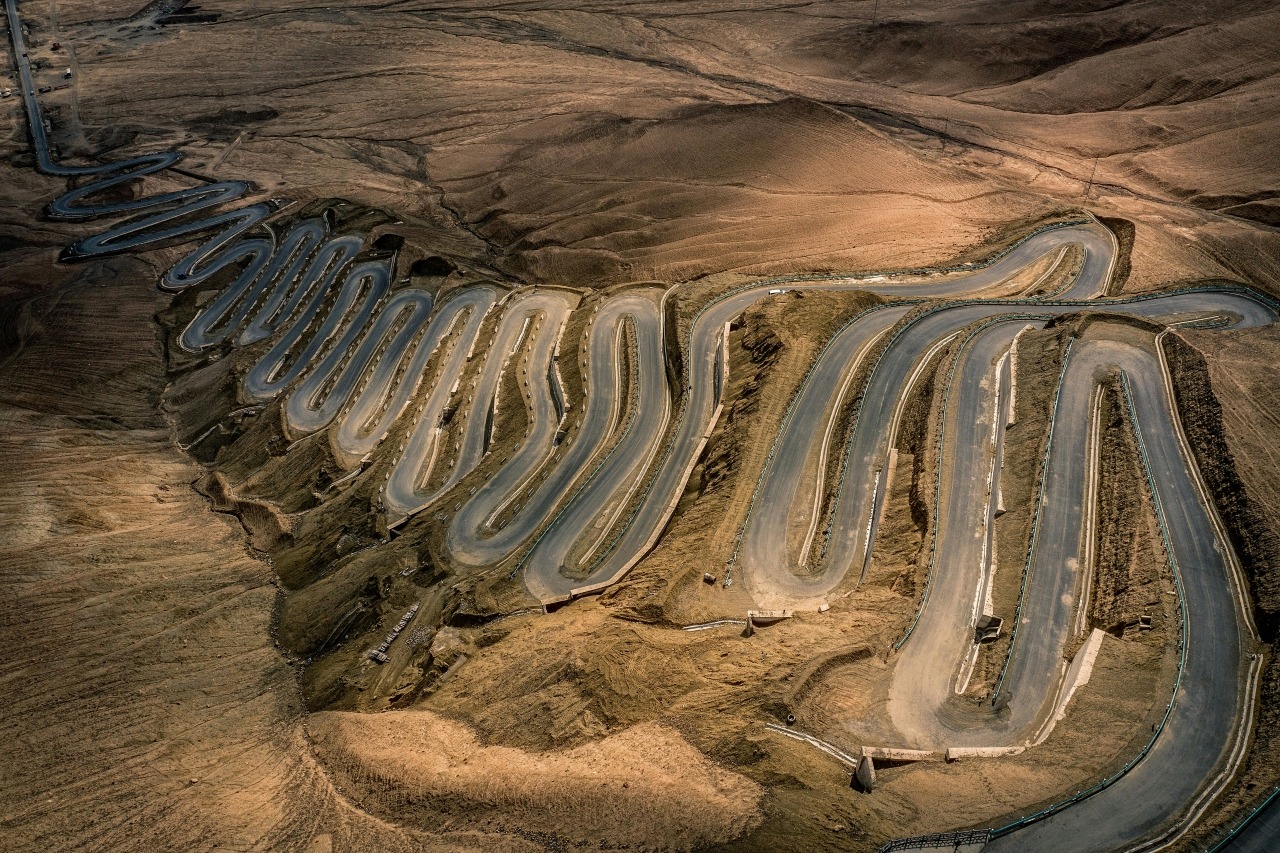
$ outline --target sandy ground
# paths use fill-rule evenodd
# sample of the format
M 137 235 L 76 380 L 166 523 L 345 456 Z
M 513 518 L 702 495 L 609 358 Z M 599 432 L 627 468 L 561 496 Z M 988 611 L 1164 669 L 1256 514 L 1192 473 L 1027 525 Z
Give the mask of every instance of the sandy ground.
M 422 827 L 517 828 L 520 832 L 574 846 L 619 845 L 658 849 L 680 849 L 727 841 L 759 823 L 758 804 L 764 789 L 743 777 L 719 768 L 672 730 L 652 724 L 640 725 L 570 750 L 539 754 L 500 746 L 482 747 L 468 728 L 428 712 L 406 712 L 377 715 L 327 712 L 313 715 L 307 723 L 318 753 L 336 776 L 357 791 L 357 801 L 376 812 L 389 812 Z M 477 827 L 477 812 L 488 815 Z
M 267 188 L 380 203 L 438 224 L 445 248 L 481 253 L 514 275 L 545 280 L 684 278 L 707 270 L 889 265 L 940 259 L 1055 197 L 1127 215 L 1143 224 L 1140 253 L 1151 265 L 1134 283 L 1166 281 L 1213 267 L 1254 275 L 1275 262 L 1247 252 L 1274 211 L 1275 165 L 1258 139 L 1279 106 L 1269 84 L 1277 69 L 1257 36 L 1275 24 L 1268 4 L 1211 3 L 1174 10 L 1150 1 L 1100 7 L 1081 18 L 1024 5 L 946 9 L 926 4 L 867 1 L 797 8 L 709 1 L 675 14 L 660 5 L 593 6 L 591 10 L 492 9 L 473 3 L 294 9 L 284 2 L 206 3 L 197 10 L 218 20 L 148 28 L 149 20 L 103 22 L 139 11 L 133 4 L 56 3 L 58 33 L 73 45 L 80 74 L 54 121 L 69 148 L 179 141 L 194 165 L 221 175 L 252 176 Z M 173 57 L 226 56 L 235 61 L 206 63 L 195 79 L 179 73 Z M 46 11 L 28 9 L 37 39 L 53 36 Z
M 311 725 L 323 756 L 356 756 L 336 763 L 340 780 L 353 760 L 372 764 L 398 754 L 403 766 L 452 779 L 433 793 L 455 804 L 450 826 L 427 821 L 403 830 L 353 809 L 312 756 L 296 675 L 273 644 L 270 630 L 277 589 L 270 568 L 249 548 L 234 518 L 213 514 L 191 485 L 202 471 L 177 451 L 155 404 L 165 375 L 152 313 L 165 304 L 142 264 L 121 261 L 111 311 L 103 311 L 101 269 L 49 272 L 49 287 L 28 306 L 58 309 L 24 337 L 23 349 L 5 359 L 0 392 L 0 462 L 9 473 L 0 486 L 6 537 L 0 552 L 0 579 L 9 598 L 0 630 L 7 651 L 0 674 L 10 697 L 0 714 L 5 772 L 0 780 L 0 840 L 6 850 L 85 849 L 542 850 L 507 830 L 555 835 L 555 822 L 572 815 L 588 838 L 651 848 L 725 841 L 758 822 L 759 786 L 711 763 L 672 730 L 639 725 L 601 743 L 548 758 L 479 745 L 464 726 L 419 713 L 427 729 L 400 726 L 396 716 L 319 715 Z M 486 823 L 477 817 L 491 809 L 516 814 L 515 822 Z
M 1162 696 L 1159 644 L 1108 638 L 1092 683 L 1044 749 L 1013 761 L 889 768 L 875 796 L 856 795 L 836 764 L 761 727 L 794 711 L 803 726 L 851 748 L 867 735 L 888 679 L 887 647 L 913 613 L 923 528 L 911 511 L 917 456 L 902 452 L 871 583 L 855 597 L 745 640 L 732 627 L 685 635 L 676 624 L 743 614 L 742 590 L 702 584 L 702 571 L 719 572 L 755 481 L 763 446 L 827 331 L 856 299 L 771 300 L 733 335 L 733 403 L 662 542 L 615 591 L 552 614 L 475 624 L 467 619 L 528 604 L 510 587 L 470 590 L 460 612 L 431 586 L 437 575 L 399 576 L 428 553 L 430 531 L 351 557 L 379 537 L 358 489 L 334 512 L 291 517 L 302 531 L 342 523 L 280 568 L 291 593 L 282 605 L 275 576 L 243 532 L 190 488 L 207 471 L 177 451 L 160 410 L 165 355 L 153 316 L 169 303 L 152 285 L 175 250 L 60 269 L 55 250 L 92 227 L 49 223 L 38 212 L 66 186 L 32 172 L 17 99 L 0 101 L 13 158 L 0 166 L 0 584 L 10 601 L 0 619 L 6 701 L 0 710 L 0 848 L 559 850 L 580 848 L 871 849 L 888 837 L 982 823 L 1025 809 L 1124 760 Z M 64 1 L 22 6 L 51 83 L 73 66 L 73 86 L 46 96 L 55 139 L 67 157 L 111 158 L 176 145 L 199 174 L 254 179 L 260 192 L 304 200 L 337 196 L 395 213 L 420 255 L 443 255 L 474 277 L 590 288 L 632 280 L 701 280 L 687 289 L 702 300 L 746 274 L 912 266 L 980 256 L 1037 220 L 1082 208 L 1133 223 L 1129 292 L 1211 277 L 1244 280 L 1277 293 L 1280 162 L 1268 141 L 1279 110 L 1273 3 L 1089 3 L 1068 11 L 1027 3 L 944 5 L 894 0 L 780 6 L 756 2 L 598 3 L 589 8 L 423 2 L 310 7 L 273 0 L 204 4 Z M 1274 329 L 1186 338 L 1205 352 L 1234 462 L 1266 542 L 1280 527 L 1274 444 Z M 242 458 L 232 477 L 294 512 L 306 505 L 322 453 L 255 468 Z M 417 599 L 432 632 L 388 676 L 360 661 L 362 650 Z M 373 575 L 391 578 L 349 643 L 302 672 L 272 642 L 272 627 L 299 660 L 314 653 Z M 1216 820 L 1227 820 L 1276 779 L 1279 721 L 1265 713 L 1252 762 Z M 1147 543 L 1116 532 L 1114 567 L 1150 579 Z M 1255 576 L 1253 591 L 1266 613 L 1280 612 L 1274 571 Z M 305 572 L 334 569 L 325 586 L 305 587 Z M 927 398 L 918 409 L 917 440 L 927 440 Z

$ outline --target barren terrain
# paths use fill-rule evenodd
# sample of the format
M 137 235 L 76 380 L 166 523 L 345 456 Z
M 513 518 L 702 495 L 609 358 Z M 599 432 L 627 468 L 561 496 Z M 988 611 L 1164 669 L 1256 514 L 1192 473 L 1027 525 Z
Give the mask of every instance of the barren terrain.
M 1274 368 L 1280 347 L 1280 160 L 1271 141 L 1280 110 L 1279 14 L 1271 3 L 827 3 L 345 4 L 54 1 L 16 3 L 38 92 L 23 98 L 19 56 L 9 56 L 0 185 L 0 659 L 0 848 L 18 850 L 871 850 L 900 837 L 992 828 L 991 849 L 1210 848 L 1280 784 L 1280 563 Z M 183 159 L 78 200 L 64 193 L 106 179 L 109 162 L 170 150 Z M 237 182 L 220 207 L 168 214 L 128 231 L 167 192 L 176 206 Z M 249 209 L 215 254 L 202 216 Z M 1004 618 L 995 642 L 977 642 L 972 625 L 985 614 Z M 865 746 L 878 774 L 874 787 L 855 779 Z M 313 250 L 339 260 L 302 267 Z

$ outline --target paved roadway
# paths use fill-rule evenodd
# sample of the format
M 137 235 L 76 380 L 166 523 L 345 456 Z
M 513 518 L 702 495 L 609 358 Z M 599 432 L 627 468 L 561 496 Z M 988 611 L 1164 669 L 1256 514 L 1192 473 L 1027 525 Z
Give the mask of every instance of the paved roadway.
M 530 291 L 516 310 L 506 312 L 495 343 L 487 348 L 490 353 L 482 380 L 492 377 L 492 391 L 483 391 L 488 382 L 479 382 L 487 408 L 467 424 L 466 440 L 492 433 L 482 418 L 494 421 L 503 402 L 496 394 L 500 377 L 509 372 L 520 396 L 519 405 L 528 411 L 529 422 L 523 441 L 492 478 L 483 483 L 454 516 L 445 539 L 452 557 L 461 565 L 489 565 L 499 562 L 528 537 L 543 517 L 536 510 L 548 502 L 539 489 L 504 526 L 494 520 L 532 486 L 535 478 L 545 470 L 557 452 L 555 440 L 563 422 L 562 404 L 556 398 L 552 383 L 556 351 L 564 325 L 578 300 L 566 291 Z M 475 446 L 471 452 L 477 463 L 487 447 Z M 506 362 L 520 355 L 520 350 L 527 350 L 511 368 Z M 584 439 L 577 447 L 588 447 L 591 442 Z M 490 547 L 495 556 L 492 560 L 485 553 Z M 412 461 L 407 455 L 401 462 Z
M 890 332 L 888 344 L 873 366 L 845 453 L 844 475 L 832 521 L 826 555 L 818 567 L 811 559 L 803 572 L 799 569 L 807 555 L 795 555 L 787 561 L 778 559 L 784 532 L 774 511 L 779 504 L 767 503 L 768 511 L 753 514 L 747 523 L 744 542 L 760 545 L 761 553 L 745 547 L 739 558 L 754 589 L 757 585 L 775 606 L 814 604 L 841 583 L 850 568 L 861 569 L 874 544 L 872 509 L 886 464 L 907 382 L 937 343 L 975 323 L 999 316 L 1048 318 L 1085 310 L 1101 310 L 1150 318 L 1183 318 L 1196 315 L 1233 314 L 1239 318 L 1232 327 L 1259 325 L 1274 321 L 1273 310 L 1247 294 L 1205 288 L 1194 292 L 1100 302 L 1061 300 L 1050 302 L 984 300 L 939 306 Z M 819 445 L 815 434 L 826 434 L 825 398 L 804 388 L 798 398 L 806 408 L 790 420 L 778 442 L 780 448 L 804 447 L 812 454 Z M 773 494 L 773 477 L 792 478 L 803 465 L 798 453 L 775 457 L 765 475 L 762 493 Z M 874 311 L 839 333 L 856 342 L 884 321 L 883 315 Z M 820 358 L 846 362 L 852 345 L 832 345 Z M 830 371 L 820 362 L 810 383 L 816 385 L 829 377 Z M 802 509 L 814 505 L 812 494 L 798 497 Z M 972 434 L 960 444 L 981 440 Z M 778 495 L 795 494 L 783 488 Z
M 1235 745 L 1237 724 L 1252 697 L 1242 688 L 1248 628 L 1240 611 L 1240 589 L 1208 509 L 1204 506 L 1180 444 L 1160 364 L 1149 352 L 1126 344 L 1089 341 L 1073 350 L 1070 385 L 1091 386 L 1093 370 L 1118 367 L 1128 379 L 1135 413 L 1175 565 L 1181 580 L 1186 623 L 1186 659 L 1171 714 L 1155 745 L 1137 767 L 1103 791 L 1049 818 L 989 843 L 990 850 L 1089 851 L 1119 849 L 1157 831 L 1194 798 Z M 1079 412 L 1077 422 L 1061 417 L 1054 434 L 1082 432 L 1087 419 Z M 1084 484 L 1077 482 L 1068 487 L 1073 494 Z
M 919 748 L 995 745 L 1000 739 L 988 736 L 984 726 L 976 735 L 977 744 L 944 722 L 943 711 L 962 677 L 962 668 L 972 657 L 974 633 L 987 589 L 994 496 L 988 491 L 996 449 L 990 436 L 1002 437 L 1007 416 L 1009 370 L 1002 371 L 1002 385 L 995 385 L 996 367 L 1026 320 L 1002 321 L 979 331 L 963 351 L 948 392 L 945 442 L 953 457 L 949 471 L 939 484 L 941 516 L 925 606 L 895 665 L 889 707 L 891 719 L 904 737 L 904 745 Z M 1004 566 L 1003 571 L 1018 571 L 1020 567 Z
M 553 334 L 532 358 L 528 374 L 539 391 L 528 437 L 505 466 L 470 499 L 452 519 L 446 539 L 451 554 L 463 565 L 490 565 L 503 561 L 542 528 L 573 486 L 595 465 L 604 449 L 616 444 L 624 428 L 622 365 L 626 363 L 626 341 L 628 333 L 635 335 L 639 354 L 653 366 L 654 359 L 661 366 L 660 332 L 655 293 L 650 289 L 611 299 L 592 316 L 584 341 L 587 391 L 584 413 L 573 421 L 573 439 L 560 449 L 553 443 L 561 422 L 551 394 L 552 349 L 568 313 L 557 318 Z M 638 393 L 648 393 L 650 406 L 660 413 L 666 394 L 661 374 L 648 370 L 649 385 Z M 622 489 L 624 480 L 616 477 L 601 483 Z M 504 512 L 512 512 L 505 524 L 497 524 L 497 517 Z M 530 492 L 517 508 L 512 505 L 524 491 Z M 542 471 L 547 474 L 535 487 L 531 480 Z M 630 456 L 624 449 L 619 455 Z
M 351 235 L 328 242 L 320 254 L 315 252 L 328 237 L 328 229 L 321 219 L 308 219 L 297 224 L 277 249 L 273 240 L 264 237 L 247 239 L 224 250 L 225 261 L 232 264 L 244 257 L 248 260 L 246 267 L 185 329 L 180 339 L 183 348 L 193 352 L 221 343 L 238 330 L 234 343 L 243 346 L 269 337 L 285 319 L 292 317 L 306 294 L 328 290 L 338 270 L 326 276 L 326 264 L 345 265 L 360 249 Z M 187 281 L 198 278 L 192 266 L 173 275 Z
M 1095 222 L 1036 233 L 987 266 L 948 276 L 798 276 L 761 282 L 713 301 L 691 323 L 681 387 L 668 388 L 660 291 L 626 290 L 605 299 L 586 337 L 587 397 L 567 447 L 553 444 L 566 413 L 555 389 L 553 356 L 574 300 L 561 291 L 519 291 L 502 300 L 496 286 L 472 286 L 438 300 L 413 289 L 390 291 L 390 260 L 366 255 L 364 234 L 330 234 L 322 219 L 299 221 L 282 237 L 264 223 L 280 206 L 271 201 L 222 210 L 249 192 L 247 182 L 229 181 L 112 203 L 93 203 L 94 194 L 173 166 L 180 156 L 168 151 L 101 166 L 65 167 L 51 157 L 14 1 L 5 1 L 39 168 L 49 174 L 95 178 L 49 205 L 54 219 L 129 218 L 67 248 L 66 259 L 101 256 L 206 234 L 206 239 L 165 274 L 161 287 L 182 290 L 239 263 L 238 275 L 184 330 L 180 343 L 193 352 L 222 343 L 260 344 L 264 353 L 244 377 L 246 394 L 260 401 L 280 398 L 291 435 L 331 428 L 330 442 L 350 465 L 370 456 L 416 397 L 413 428 L 390 473 L 382 498 L 392 523 L 437 504 L 483 457 L 511 347 L 528 347 L 516 374 L 531 421 L 525 442 L 475 495 L 464 498 L 450 525 L 446 545 L 461 566 L 494 566 L 526 548 L 517 565 L 534 594 L 548 601 L 615 581 L 648 552 L 667 523 L 721 410 L 725 325 L 773 289 L 862 289 L 890 297 L 972 299 L 915 314 L 903 303 L 883 305 L 852 322 L 827 347 L 795 404 L 761 479 L 738 557 L 749 589 L 770 602 L 811 603 L 865 568 L 882 509 L 888 452 L 905 395 L 924 360 L 964 330 L 993 319 L 961 351 L 945 439 L 955 456 L 943 486 L 945 509 L 929 598 L 900 660 L 891 712 L 905 735 L 925 744 L 1025 739 L 1044 715 L 1071 623 L 1084 477 L 1080 464 L 1094 369 L 1117 366 L 1127 374 L 1175 557 L 1182 570 L 1189 640 L 1181 685 L 1163 735 L 1135 770 L 1084 802 L 993 842 L 993 849 L 1097 850 L 1121 847 L 1152 833 L 1199 793 L 1233 745 L 1242 703 L 1241 657 L 1247 636 L 1233 573 L 1182 457 L 1160 367 L 1148 353 L 1116 344 L 1082 343 L 1072 353 L 1052 442 L 1045 517 L 1005 687 L 1010 713 L 956 724 L 938 713 L 966 653 L 976 599 L 984 584 L 983 531 L 989 529 L 992 418 L 999 427 L 991 368 L 1021 323 L 1090 308 L 1172 321 L 1209 313 L 1228 316 L 1235 327 L 1275 322 L 1271 306 L 1242 292 L 1212 288 L 1151 299 L 1096 300 L 1115 260 L 1115 240 Z M 1086 251 L 1082 271 L 1059 298 L 1045 301 L 979 298 L 1036 260 L 1074 243 Z M 830 448 L 834 412 L 852 390 L 847 377 L 877 352 L 847 447 Z M 823 456 L 844 454 L 831 519 L 817 518 Z M 466 423 L 455 448 L 441 448 L 440 420 L 458 398 Z M 469 368 L 486 317 L 497 310 L 496 333 Z M 622 342 L 630 340 L 634 369 L 623 371 Z
M 359 415 L 345 417 L 337 439 L 347 453 L 359 458 L 367 443 L 364 439 L 371 435 L 379 440 L 389 426 L 382 417 L 392 386 L 406 361 L 413 376 L 422 376 L 423 369 L 412 370 L 414 357 L 428 348 L 420 345 L 423 335 L 430 339 L 432 330 L 429 325 L 433 304 L 432 295 L 422 290 L 406 289 L 391 296 L 372 323 L 361 323 L 370 312 L 360 311 L 350 318 L 348 327 L 360 331 L 359 340 L 346 347 L 334 345 L 322 360 L 310 369 L 289 396 L 285 406 L 285 421 L 290 434 L 307 434 L 328 426 L 346 406 L 363 380 L 361 401 L 366 401 Z M 410 383 L 398 383 L 403 388 Z
M 544 599 L 615 582 L 648 552 L 669 519 L 712 429 L 717 408 L 716 379 L 720 366 L 717 356 L 722 328 L 752 304 L 780 287 L 803 290 L 864 290 L 887 295 L 919 297 L 955 297 L 979 293 L 1004 282 L 1022 268 L 1073 243 L 1085 249 L 1083 269 L 1064 295 L 1093 294 L 1114 262 L 1114 241 L 1101 226 L 1091 223 L 1038 233 L 1018 244 L 993 263 L 968 273 L 909 285 L 885 283 L 867 276 L 773 279 L 726 295 L 703 309 L 694 322 L 684 349 L 688 366 L 685 379 L 683 405 L 674 428 L 674 434 L 620 535 L 614 536 L 612 548 L 575 577 L 561 573 L 567 551 L 562 536 L 556 549 L 542 553 L 547 558 L 526 560 L 526 579 L 532 570 L 536 578 L 529 587 Z M 585 509 L 567 508 L 560 517 L 599 510 L 600 504 L 589 504 Z M 581 492 L 588 501 L 596 496 Z
M 762 511 L 752 513 L 745 531 L 738 558 L 745 581 L 757 602 L 767 608 L 823 597 L 833 586 L 831 569 L 820 574 L 804 574 L 820 517 L 828 450 L 837 422 L 852 389 L 846 384 L 862 366 L 868 352 L 912 306 L 894 305 L 876 308 L 836 335 L 818 360 L 786 418 L 772 458 L 752 503 Z M 790 577 L 778 571 L 782 566 L 796 567 Z
M 362 327 L 385 297 L 389 288 L 390 269 L 387 261 L 367 261 L 353 266 L 343 279 L 335 299 L 329 288 L 330 277 L 314 290 L 306 305 L 275 339 L 273 344 L 245 376 L 244 387 L 249 396 L 256 401 L 272 400 L 312 368 L 321 367 L 344 355 L 359 337 Z M 333 304 L 321 320 L 317 321 L 323 307 L 332 298 Z
M 170 208 L 164 213 L 132 220 L 74 243 L 62 253 L 65 260 L 129 251 L 204 231 L 212 227 L 225 226 L 230 241 L 274 212 L 273 204 L 252 205 L 221 215 L 188 222 L 183 217 L 235 201 L 247 193 L 250 185 L 243 181 L 223 181 L 196 188 L 128 200 L 87 204 L 83 200 L 98 192 L 168 169 L 183 159 L 181 154 L 169 150 L 106 164 L 86 166 L 66 166 L 54 159 L 43 119 L 16 0 L 5 0 L 6 15 L 19 78 L 19 86 L 28 118 L 28 129 L 32 138 L 37 167 L 42 173 L 73 178 L 99 176 L 97 180 L 66 192 L 48 206 L 47 213 L 53 219 L 72 220 L 129 214 L 155 207 Z
M 523 561 L 526 584 L 538 598 L 549 599 L 567 595 L 574 589 L 598 581 L 612 566 L 596 567 L 596 556 L 643 483 L 643 477 L 660 449 L 671 417 L 672 397 L 667 388 L 660 295 L 657 291 L 623 292 L 609 318 L 627 316 L 634 344 L 634 374 L 630 383 L 633 397 L 617 440 L 556 515 L 551 526 L 542 532 Z M 602 396 L 598 409 L 611 412 L 621 410 L 616 356 L 611 362 L 589 357 L 589 394 Z M 607 326 L 591 335 L 592 341 L 603 335 L 607 342 L 617 336 Z M 623 537 L 637 529 L 634 523 L 624 530 Z M 581 433 L 591 439 L 591 424 Z
M 436 382 L 414 413 L 415 423 L 404 448 L 401 462 L 392 467 L 382 497 L 390 522 L 395 523 L 433 501 L 466 473 L 463 465 L 455 466 L 442 489 L 432 489 L 428 484 L 439 452 L 440 422 L 447 406 L 451 390 L 450 381 L 458 377 L 488 312 L 498 300 L 498 290 L 490 286 L 478 286 L 469 289 L 444 302 L 432 321 L 432 328 L 414 360 L 420 372 L 428 358 L 436 352 L 441 343 L 453 337 L 456 341 Z M 470 423 L 477 423 L 473 414 Z M 413 464 L 404 464 L 405 457 Z
M 1235 728 L 1250 697 L 1242 688 L 1241 652 L 1247 636 L 1230 567 L 1216 547 L 1211 524 L 1181 457 L 1156 357 L 1140 350 L 1111 351 L 1094 342 L 1078 347 L 1064 381 L 1060 416 L 1053 434 L 1042 525 L 1024 608 L 1024 620 L 1004 684 L 1009 711 L 958 719 L 945 705 L 971 642 L 976 601 L 982 584 L 981 532 L 990 509 L 983 472 L 993 448 L 988 438 L 991 415 L 975 411 L 976 398 L 990 397 L 992 364 L 1024 320 L 986 330 L 963 356 L 953 402 L 965 414 L 952 421 L 948 441 L 956 458 L 941 487 L 948 496 L 929 602 L 895 669 L 889 713 L 910 747 L 1022 745 L 1033 741 L 1052 706 L 1063 670 L 1062 653 L 1073 623 L 1085 477 L 1083 466 L 1095 372 L 1100 367 L 1123 367 L 1133 378 L 1138 416 L 1154 435 L 1146 439 L 1168 511 L 1172 547 L 1182 564 L 1208 567 L 1187 585 L 1190 637 L 1210 639 L 1189 643 L 1183 686 L 1168 726 L 1147 759 L 1111 789 L 1001 842 L 1007 849 L 1104 850 L 1152 833 L 1195 794 L 1235 746 Z M 872 465 L 884 459 L 896 416 L 895 393 L 904 393 L 911 366 L 926 358 L 929 345 L 955 330 L 1012 308 L 989 303 L 942 308 L 908 324 L 885 352 L 872 377 L 869 404 L 864 404 L 850 446 L 864 467 L 846 482 L 856 484 L 852 510 L 838 511 L 834 529 L 845 533 L 846 550 L 819 572 L 802 574 L 796 562 L 778 564 L 777 553 L 787 531 L 775 504 L 765 503 L 748 523 L 741 560 L 753 590 L 766 586 L 773 606 L 804 605 L 835 588 L 850 568 L 857 567 L 878 476 Z M 1196 314 L 1228 316 L 1234 328 L 1275 322 L 1274 309 L 1249 295 L 1206 290 L 1151 299 L 1107 301 L 1109 311 L 1179 321 Z M 779 444 L 814 446 L 824 429 L 820 416 L 790 419 Z M 1017 310 L 1047 317 L 1084 308 L 1077 304 L 1022 305 Z M 799 464 L 776 455 L 779 479 L 795 478 Z M 789 505 L 811 506 L 814 499 L 804 494 Z M 768 549 L 763 560 L 751 552 L 758 542 Z M 772 471 L 765 471 L 763 493 L 768 494 Z M 1215 566 L 1203 552 L 1205 547 L 1218 556 Z M 844 358 L 835 347 L 823 358 Z M 787 431 L 808 433 L 799 443 Z M 1192 734 L 1191 719 L 1199 719 L 1199 734 Z M 824 377 L 821 362 L 813 376 Z

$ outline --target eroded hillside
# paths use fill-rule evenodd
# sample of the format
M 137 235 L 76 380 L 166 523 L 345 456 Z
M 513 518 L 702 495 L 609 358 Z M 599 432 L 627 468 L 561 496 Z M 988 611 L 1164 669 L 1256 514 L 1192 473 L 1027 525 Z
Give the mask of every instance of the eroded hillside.
M 92 196 L 105 205 L 243 179 L 243 203 L 267 204 L 243 240 L 342 239 L 371 284 L 315 297 L 314 317 L 354 318 L 344 333 L 268 315 L 269 289 L 231 301 L 257 256 L 246 255 L 171 296 L 155 286 L 196 244 L 183 237 L 59 264 L 62 249 L 129 216 L 56 222 L 46 205 L 94 178 L 39 175 L 21 98 L 3 101 L 13 156 L 3 166 L 0 260 L 5 547 L 0 563 L 13 606 L 0 626 L 15 701 L 0 716 L 13 744 L 0 794 L 0 838 L 13 847 L 300 849 L 873 849 L 891 837 L 1007 823 L 1123 769 L 1169 719 L 1169 689 L 1186 672 L 1184 595 L 1126 375 L 1164 361 L 1193 451 L 1241 564 L 1262 642 L 1275 639 L 1275 485 L 1267 391 L 1278 327 L 1258 319 L 1277 290 L 1279 164 L 1266 135 L 1278 112 L 1272 4 L 800 4 L 358 4 L 327 8 L 256 2 L 20 5 L 55 160 L 91 165 L 173 148 L 182 164 Z M 1002 484 L 989 490 L 988 602 L 1011 625 L 1024 606 L 1058 400 L 1072 358 L 1094 370 L 1096 540 L 1079 618 L 1053 665 L 1090 657 L 1093 675 L 1034 748 L 991 761 L 881 763 L 874 794 L 854 792 L 842 762 L 764 727 L 790 725 L 840 745 L 936 749 L 927 732 L 1010 726 L 1010 634 L 974 649 L 936 718 L 902 710 L 903 680 L 946 532 L 946 473 L 967 470 L 954 436 L 1006 419 Z M 854 447 L 876 412 L 876 366 L 945 308 L 958 318 L 923 345 L 881 417 L 894 431 L 875 467 L 865 566 L 807 596 L 839 548 L 847 458 L 834 450 L 797 477 L 816 497 L 771 542 L 802 557 L 795 578 L 767 575 L 760 502 L 798 409 L 824 425 L 830 448 Z M 1263 701 L 1251 751 L 1182 846 L 1193 849 L 1239 818 L 1275 780 L 1275 665 L 1242 626 L 1240 704 Z M 959 390 L 976 351 L 987 391 L 1017 372 L 1018 394 L 966 420 Z M 949 284 L 1044 235 L 1073 235 L 979 288 Z M 841 345 L 855 367 L 811 410 L 804 393 Z M 744 612 L 780 602 L 795 616 L 743 638 Z M 635 559 L 614 575 L 607 560 L 652 515 Z M 596 503 L 590 479 L 617 459 L 636 459 Z M 540 568 L 580 504 L 597 513 Z M 702 435 L 692 414 L 698 375 L 714 388 Z M 1010 319 L 970 311 L 970 301 L 1012 306 Z M 1160 300 L 1091 305 L 1084 301 L 1162 292 Z M 386 401 L 359 410 L 359 396 L 385 382 Z M 1115 254 L 1095 279 L 1089 251 Z M 457 308 L 438 335 L 425 321 Z

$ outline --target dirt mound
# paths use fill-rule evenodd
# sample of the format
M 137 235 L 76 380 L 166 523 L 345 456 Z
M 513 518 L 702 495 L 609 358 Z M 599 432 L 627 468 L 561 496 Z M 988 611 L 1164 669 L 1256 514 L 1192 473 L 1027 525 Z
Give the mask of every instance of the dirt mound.
M 411 711 L 380 715 L 329 712 L 313 715 L 307 723 L 318 752 L 342 785 L 365 808 L 407 824 L 428 828 L 463 825 L 486 830 L 497 829 L 546 842 L 593 847 L 662 850 L 688 850 L 733 838 L 759 823 L 762 788 L 744 777 L 716 767 L 672 729 L 647 723 L 564 752 L 533 753 L 507 747 L 481 745 L 465 726 L 428 712 Z

